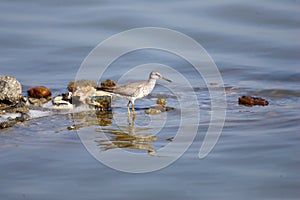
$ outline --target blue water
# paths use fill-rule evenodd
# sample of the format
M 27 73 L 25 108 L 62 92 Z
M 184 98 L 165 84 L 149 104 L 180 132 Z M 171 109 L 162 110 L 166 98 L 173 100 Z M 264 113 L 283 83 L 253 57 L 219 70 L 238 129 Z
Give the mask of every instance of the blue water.
M 44 84 L 58 94 L 65 91 L 68 83 L 75 78 L 81 63 L 95 46 L 114 34 L 134 28 L 143 27 L 163 27 L 179 31 L 191 37 L 203 46 L 218 66 L 226 87 L 227 99 L 227 112 L 225 125 L 218 143 L 207 157 L 201 160 L 197 156 L 201 144 L 206 130 L 209 117 L 209 96 L 202 81 L 195 87 L 202 111 L 202 116 L 197 137 L 194 142 L 181 158 L 166 168 L 155 172 L 143 174 L 129 174 L 116 171 L 105 166 L 92 157 L 85 148 L 74 130 L 67 130 L 67 127 L 74 124 L 72 115 L 59 113 L 46 117 L 32 120 L 0 132 L 0 199 L 165 199 L 300 199 L 300 160 L 298 154 L 300 150 L 300 116 L 299 112 L 300 106 L 300 1 L 258 1 L 244 2 L 235 0 L 202 2 L 198 1 L 163 1 L 159 2 L 135 1 L 39 1 L 35 0 L 23 1 L 12 0 L 1 2 L 0 11 L 0 74 L 15 76 L 25 88 Z M 194 81 L 194 71 L 184 70 L 187 65 L 185 61 L 164 53 L 145 51 L 128 55 L 114 63 L 116 67 L 110 72 L 106 74 L 106 78 L 119 79 L 121 68 L 152 62 L 164 63 L 180 71 L 187 77 Z M 266 98 L 271 104 L 266 107 L 244 107 L 236 105 L 238 96 L 249 94 Z M 158 139 L 154 147 L 164 144 L 167 138 L 172 137 L 173 131 L 179 125 L 171 121 L 166 127 L 165 134 L 157 135 Z M 126 112 L 125 101 L 118 100 L 114 103 L 116 116 Z M 149 98 L 135 102 L 138 108 L 155 104 L 154 99 Z M 138 125 L 147 124 L 148 117 L 139 111 L 136 121 Z M 153 95 L 164 93 L 164 88 L 157 86 Z M 171 97 L 168 103 L 176 108 L 178 104 Z M 115 129 L 117 125 L 113 124 L 107 128 Z M 175 116 L 179 113 L 175 111 L 169 115 Z M 144 79 L 144 77 L 132 77 L 132 79 Z

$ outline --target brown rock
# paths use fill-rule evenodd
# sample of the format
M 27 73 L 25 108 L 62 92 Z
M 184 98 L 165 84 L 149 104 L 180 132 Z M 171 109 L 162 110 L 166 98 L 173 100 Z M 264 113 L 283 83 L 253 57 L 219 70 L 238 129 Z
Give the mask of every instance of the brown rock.
M 268 101 L 260 97 L 246 96 L 242 96 L 237 100 L 239 100 L 239 104 L 241 105 L 250 106 L 258 105 L 262 106 L 266 106 L 270 103 Z
M 113 81 L 109 79 L 105 80 L 107 81 L 101 82 L 101 88 L 112 88 L 116 87 L 116 83 Z
M 32 88 L 27 91 L 29 97 L 36 98 L 44 98 L 48 99 L 50 97 L 51 99 L 51 91 L 46 87 L 42 86 L 39 86 Z
M 165 106 L 167 102 L 166 101 L 164 98 L 161 98 L 157 99 L 156 103 L 159 105 Z

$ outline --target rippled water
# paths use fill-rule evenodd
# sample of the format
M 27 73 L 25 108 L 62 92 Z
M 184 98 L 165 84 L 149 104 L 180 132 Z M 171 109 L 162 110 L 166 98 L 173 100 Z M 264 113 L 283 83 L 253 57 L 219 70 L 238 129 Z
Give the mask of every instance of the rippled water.
M 299 199 L 300 177 L 299 173 L 300 161 L 298 154 L 300 150 L 300 137 L 298 133 L 300 129 L 300 70 L 299 66 L 300 46 L 300 1 L 260 1 L 244 2 L 235 0 L 202 2 L 192 1 L 165 1 L 158 3 L 142 1 L 133 1 L 129 3 L 122 1 L 111 2 L 107 1 L 12 1 L 1 1 L 0 18 L 0 74 L 15 76 L 26 88 L 38 85 L 46 85 L 58 94 L 65 91 L 69 81 L 75 78 L 78 69 L 86 56 L 97 44 L 114 34 L 133 28 L 149 26 L 165 27 L 179 31 L 193 38 L 205 48 L 216 63 L 221 73 L 226 87 L 227 101 L 227 114 L 224 128 L 217 144 L 211 153 L 201 161 L 197 156 L 209 122 L 210 98 L 204 82 L 195 80 L 194 71 L 185 70 L 187 63 L 181 59 L 162 53 L 147 51 L 126 55 L 114 64 L 121 67 L 105 74 L 106 78 L 118 79 L 123 68 L 151 62 L 162 63 L 173 67 L 198 84 L 194 89 L 200 102 L 201 116 L 198 133 L 194 142 L 181 158 L 168 167 L 156 172 L 145 174 L 129 174 L 118 172 L 103 165 L 93 158 L 85 149 L 74 130 L 66 129 L 74 124 L 72 115 L 58 112 L 50 116 L 32 120 L 0 132 L 0 199 L 156 199 Z M 154 141 L 148 142 L 156 150 L 166 144 L 177 129 L 179 113 L 176 99 L 168 98 L 168 106 L 176 107 L 174 111 L 168 113 L 168 123 Z M 112 138 L 119 128 L 112 118 L 120 120 L 126 130 L 131 127 L 127 124 L 125 101 L 117 100 L 114 104 L 114 115 L 104 119 L 106 133 Z M 266 107 L 245 107 L 237 105 L 237 98 L 242 95 L 254 95 L 266 98 L 271 104 Z M 136 102 L 137 108 L 154 105 L 156 95 L 166 94 L 165 88 L 158 86 L 150 97 Z M 139 109 L 135 124 L 139 127 L 147 126 L 150 121 L 149 116 Z M 82 128 L 91 131 L 97 131 L 99 120 Z M 158 127 L 148 127 L 151 129 L 138 129 L 138 134 L 146 134 Z M 154 120 L 160 120 L 161 115 L 155 115 Z M 132 79 L 143 79 L 143 77 L 132 77 Z

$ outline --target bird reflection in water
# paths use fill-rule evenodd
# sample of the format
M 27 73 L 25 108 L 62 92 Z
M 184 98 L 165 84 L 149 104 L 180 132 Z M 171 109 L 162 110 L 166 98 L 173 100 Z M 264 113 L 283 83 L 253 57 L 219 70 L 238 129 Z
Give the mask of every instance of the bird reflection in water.
M 149 134 L 136 134 L 136 132 L 139 132 L 151 129 L 149 128 L 138 128 L 134 127 L 135 116 L 133 116 L 130 124 L 130 119 L 128 116 L 128 125 L 126 126 L 118 126 L 118 129 L 116 129 L 102 128 L 101 131 L 103 131 L 107 134 L 109 134 L 112 136 L 110 140 L 96 140 L 98 146 L 100 146 L 103 151 L 119 148 L 126 149 L 141 150 L 145 150 L 147 151 L 149 155 L 154 156 L 156 152 L 152 145 L 149 143 L 157 141 L 157 137 L 153 135 Z

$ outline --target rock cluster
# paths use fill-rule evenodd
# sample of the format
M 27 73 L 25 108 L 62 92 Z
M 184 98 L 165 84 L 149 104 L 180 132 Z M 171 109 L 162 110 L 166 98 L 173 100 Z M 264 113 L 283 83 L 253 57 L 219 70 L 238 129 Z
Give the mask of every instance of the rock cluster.
M 9 76 L 0 76 L 0 116 L 9 113 L 18 113 L 17 117 L 14 118 L 8 117 L 6 121 L 2 121 L 0 124 L 0 128 L 6 128 L 12 126 L 20 121 L 24 121 L 28 118 L 27 114 L 29 110 L 28 109 L 25 105 L 25 99 L 22 95 L 22 88 L 20 83 L 16 78 Z
M 95 81 L 87 80 L 73 80 L 75 81 L 71 81 L 68 85 L 68 89 L 70 92 L 54 98 L 52 102 L 56 107 L 57 109 L 72 108 L 81 104 L 92 106 L 100 110 L 104 110 L 105 111 L 110 110 L 111 106 L 111 97 L 109 93 L 103 91 L 97 90 L 97 84 Z M 101 85 L 106 84 L 112 85 L 116 86 L 116 83 L 110 80 L 106 80 L 105 83 L 101 83 Z
M 22 88 L 20 83 L 16 78 L 9 76 L 0 76 L 0 103 L 13 104 L 17 103 L 18 102 L 22 99 Z
M 31 88 L 27 91 L 28 96 L 27 99 L 22 96 L 22 88 L 20 82 L 16 78 L 9 76 L 0 76 L 0 128 L 5 128 L 10 127 L 14 125 L 19 122 L 22 122 L 29 118 L 28 114 L 29 108 L 37 108 L 30 105 L 39 107 L 51 100 L 52 92 L 47 87 L 43 86 L 38 86 Z M 87 80 L 75 80 L 68 83 L 68 88 L 69 92 L 65 93 L 60 96 L 55 97 L 52 101 L 53 105 L 52 109 L 71 109 L 79 104 L 83 104 L 87 105 L 92 106 L 100 110 L 110 110 L 111 106 L 111 98 L 110 94 L 102 91 L 97 90 L 97 84 L 95 81 Z M 112 87 L 116 86 L 116 83 L 110 80 L 107 80 L 100 85 L 107 87 Z M 8 113 L 12 113 L 9 116 Z
M 44 86 L 37 86 L 32 88 L 27 91 L 28 95 L 28 102 L 34 105 L 41 105 L 46 103 L 51 100 L 51 90 Z

